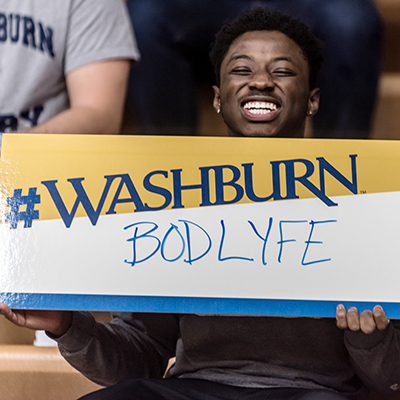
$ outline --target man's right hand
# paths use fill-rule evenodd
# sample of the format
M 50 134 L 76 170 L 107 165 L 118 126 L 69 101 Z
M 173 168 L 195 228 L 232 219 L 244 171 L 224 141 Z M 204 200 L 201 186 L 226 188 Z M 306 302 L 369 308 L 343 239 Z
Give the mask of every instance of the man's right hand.
M 72 311 L 35 310 L 12 310 L 4 303 L 0 303 L 0 313 L 8 320 L 17 326 L 24 327 L 35 330 L 45 330 L 57 337 L 64 335 L 70 327 L 72 322 Z

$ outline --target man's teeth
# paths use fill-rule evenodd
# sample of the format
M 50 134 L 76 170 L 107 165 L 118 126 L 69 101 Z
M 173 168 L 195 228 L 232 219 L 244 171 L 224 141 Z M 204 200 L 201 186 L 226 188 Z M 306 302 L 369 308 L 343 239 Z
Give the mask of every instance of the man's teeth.
M 244 108 L 254 114 L 267 114 L 271 112 L 276 110 L 277 108 L 276 104 L 269 102 L 249 102 L 244 105 Z

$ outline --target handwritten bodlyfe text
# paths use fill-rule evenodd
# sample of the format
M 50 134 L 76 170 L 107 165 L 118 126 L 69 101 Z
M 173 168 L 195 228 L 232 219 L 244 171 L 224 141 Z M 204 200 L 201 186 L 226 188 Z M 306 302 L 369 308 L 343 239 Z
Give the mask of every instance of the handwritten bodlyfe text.
M 186 263 L 191 265 L 205 257 L 209 254 L 215 242 L 207 230 L 195 222 L 187 220 L 178 220 L 181 226 L 171 223 L 167 231 L 162 231 L 157 223 L 150 221 L 142 221 L 126 226 L 124 230 L 134 230 L 131 238 L 127 239 L 132 245 L 132 259 L 124 261 L 132 266 L 148 261 L 159 253 L 164 261 L 171 263 L 176 262 L 182 259 Z M 298 239 L 291 236 L 290 229 L 293 225 L 304 224 L 309 224 L 307 237 L 304 241 L 304 249 L 300 263 L 304 266 L 331 261 L 332 258 L 312 259 L 312 246 L 324 244 L 322 241 L 317 240 L 315 231 L 338 221 L 336 220 L 309 221 L 305 220 L 280 220 L 277 224 L 271 216 L 265 231 L 262 234 L 252 221 L 248 221 L 249 232 L 240 232 L 240 236 L 246 236 L 246 243 L 253 238 L 259 242 L 259 258 L 263 265 L 267 265 L 267 247 L 271 245 L 279 246 L 277 260 L 280 264 L 284 256 L 285 249 Z M 230 260 L 240 260 L 250 262 L 255 262 L 257 257 L 253 255 L 226 254 L 224 246 L 227 234 L 227 228 L 224 220 L 220 220 L 221 234 L 217 241 L 218 251 L 217 258 L 219 262 Z M 276 224 L 279 231 L 279 240 L 274 243 L 269 241 L 271 231 Z M 198 240 L 192 240 L 194 229 L 203 236 L 202 249 L 199 249 Z M 148 254 L 143 254 L 143 247 L 147 248 Z

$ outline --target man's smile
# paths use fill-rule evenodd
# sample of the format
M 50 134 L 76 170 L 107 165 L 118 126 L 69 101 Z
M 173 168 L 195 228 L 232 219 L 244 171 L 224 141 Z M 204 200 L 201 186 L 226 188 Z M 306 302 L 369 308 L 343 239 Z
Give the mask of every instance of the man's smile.
M 244 114 L 248 119 L 258 121 L 270 121 L 276 117 L 280 110 L 280 105 L 276 102 L 269 101 L 253 100 L 247 100 L 242 103 L 242 107 Z

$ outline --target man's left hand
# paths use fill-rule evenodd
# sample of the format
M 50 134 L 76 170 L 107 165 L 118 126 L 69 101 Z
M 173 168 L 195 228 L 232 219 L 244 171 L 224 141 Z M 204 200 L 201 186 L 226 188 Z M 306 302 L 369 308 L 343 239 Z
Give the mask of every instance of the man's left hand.
M 373 311 L 366 310 L 359 314 L 357 308 L 353 307 L 346 311 L 345 307 L 341 304 L 338 304 L 336 311 L 336 325 L 341 329 L 349 329 L 352 331 L 361 331 L 367 334 L 373 333 L 376 329 L 383 330 L 387 327 L 390 321 L 387 317 L 382 307 L 378 305 L 374 307 Z

